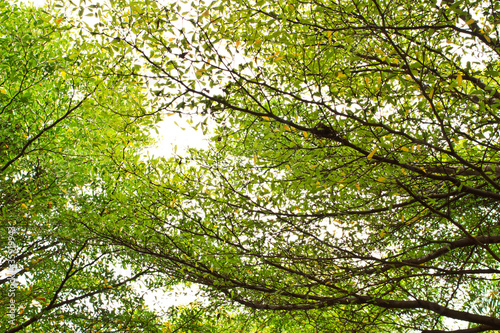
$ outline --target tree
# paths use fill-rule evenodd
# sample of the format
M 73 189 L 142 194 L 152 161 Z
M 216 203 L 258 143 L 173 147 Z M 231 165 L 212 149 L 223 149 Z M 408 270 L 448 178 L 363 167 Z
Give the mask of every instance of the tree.
M 499 247 L 498 202 L 500 198 L 499 131 L 499 5 L 495 2 L 452 0 L 415 3 L 410 1 L 219 1 L 207 4 L 200 2 L 189 11 L 176 4 L 120 2 L 94 11 L 108 11 L 110 21 L 90 29 L 94 34 L 107 37 L 110 47 L 136 53 L 148 69 L 133 75 L 155 78 L 155 102 L 177 93 L 177 103 L 165 102 L 173 112 L 199 111 L 216 121 L 211 151 L 191 151 L 191 156 L 151 161 L 142 171 L 123 165 L 137 181 L 135 190 L 117 201 L 137 207 L 132 224 L 125 209 L 113 212 L 113 221 L 128 221 L 120 233 L 96 227 L 93 231 L 120 246 L 140 253 L 165 274 L 205 285 L 215 298 L 227 298 L 244 306 L 267 311 L 300 311 L 306 319 L 311 312 L 318 313 L 317 331 L 445 331 L 476 332 L 500 330 L 498 297 Z
M 235 321 L 217 318 L 217 310 L 180 309 L 170 317 L 179 331 L 188 329 L 241 328 L 243 314 L 256 310 L 256 320 L 242 328 L 266 327 L 269 331 L 305 330 L 325 332 L 366 331 L 478 332 L 500 330 L 498 294 L 500 232 L 498 221 L 499 182 L 498 133 L 499 5 L 494 2 L 452 1 L 413 3 L 406 1 L 272 1 L 193 3 L 191 10 L 178 4 L 119 2 L 76 6 L 65 3 L 59 12 L 1 4 L 2 48 L 0 154 L 2 226 L 8 231 L 2 242 L 16 247 L 15 255 L 2 246 L 2 269 L 16 262 L 15 277 L 24 277 L 23 290 L 3 274 L 0 286 L 3 300 L 14 298 L 15 322 L 1 323 L 4 331 L 101 330 L 169 331 L 129 286 L 133 280 L 147 275 L 154 287 L 187 280 L 202 284 L 214 301 L 231 301 L 246 307 Z M 213 132 L 212 149 L 169 158 L 145 158 L 142 149 L 150 142 L 149 131 L 162 113 L 203 113 L 207 118 L 195 126 Z M 119 276 L 116 265 L 127 265 L 134 272 L 128 276 Z M 97 18 L 95 23 L 77 19 L 87 15 Z M 10 315 L 9 308 L 2 308 L 3 317 Z M 208 118 L 216 123 L 209 129 Z
M 96 332 L 101 330 L 160 331 L 157 315 L 145 306 L 143 296 L 132 288 L 132 283 L 155 272 L 146 265 L 130 267 L 130 271 L 117 271 L 117 265 L 127 266 L 127 257 L 123 250 L 103 241 L 85 228 L 85 223 L 100 224 L 114 207 L 108 204 L 113 193 L 123 182 L 115 164 L 122 158 L 138 159 L 144 146 L 150 143 L 149 131 L 157 116 L 155 112 L 145 118 L 143 83 L 126 76 L 128 69 L 100 48 L 97 38 L 84 40 L 73 26 L 49 8 L 37 9 L 0 1 L 0 141 L 0 223 L 1 227 L 0 274 L 0 331 L 5 332 L 45 332 L 54 331 Z M 106 71 L 121 71 L 122 77 L 106 75 Z

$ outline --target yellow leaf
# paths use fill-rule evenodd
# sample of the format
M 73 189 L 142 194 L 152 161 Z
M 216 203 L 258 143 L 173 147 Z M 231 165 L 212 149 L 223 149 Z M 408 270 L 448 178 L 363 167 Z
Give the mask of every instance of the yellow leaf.
M 370 83 L 368 77 L 364 77 L 364 78 L 366 85 L 368 85 L 369 87 Z
M 23 204 L 20 205 L 25 209 L 29 208 L 23 203 Z
M 367 159 L 370 160 L 371 160 L 374 155 L 378 149 L 379 148 L 375 148 L 368 156 L 367 154 Z
M 207 9 L 203 14 L 202 12 L 201 17 L 207 17 L 209 14 L 209 10 Z
M 288 165 L 285 165 L 286 168 L 290 171 L 291 171 L 291 169 L 290 165 L 286 164 Z
M 253 157 L 254 161 L 254 165 L 258 164 L 257 163 L 257 156 L 255 153 Z
M 167 116 L 172 116 L 176 114 L 177 113 L 168 113 Z
M 341 72 L 338 72 L 337 76 L 340 78 L 341 77 L 346 77 L 346 75 Z
M 377 48 L 374 50 L 381 55 L 383 56 L 384 54 L 385 53 L 381 50 Z
M 488 37 L 490 36 L 484 35 L 485 39 L 489 42 L 491 42 L 491 39 Z
M 384 182 L 386 179 L 386 177 L 379 177 L 377 180 L 377 182 Z
M 319 166 L 317 163 L 316 165 L 314 165 L 310 167 L 311 169 L 315 168 Z
M 240 44 L 240 41 L 237 41 L 236 43 L 236 47 L 237 49 Z
M 471 18 L 471 19 L 466 22 L 467 25 L 470 25 L 475 22 L 475 20 Z
M 270 118 L 266 116 L 262 116 L 263 119 L 269 121 L 270 121 Z
M 400 149 L 406 152 L 407 152 L 410 150 L 406 147 L 401 147 Z
M 58 24 L 62 22 L 63 20 L 63 18 L 60 18 L 56 20 L 57 25 Z
M 64 78 L 66 78 L 66 72 L 65 71 L 61 71 L 61 76 Z
M 386 231 L 382 230 L 380 233 L 380 237 L 382 238 L 388 233 Z
M 462 79 L 463 79 L 461 74 L 458 74 L 456 79 L 459 86 L 460 85 L 462 84 Z
M 303 134 L 306 139 L 308 136 L 308 132 L 304 131 Z
M 281 57 L 277 57 L 276 56 L 275 61 L 278 61 L 284 58 L 283 56 L 279 56 Z
M 355 185 L 358 191 L 360 191 L 360 185 L 358 181 Z
M 259 40 L 258 38 L 257 41 L 256 39 L 254 43 L 256 44 L 260 44 L 261 42 L 260 38 Z
M 290 127 L 286 125 L 284 125 L 284 129 L 288 131 L 291 131 Z
M 329 43 L 333 42 L 332 41 L 332 31 L 327 31 L 327 34 Z
M 4 94 L 7 94 L 7 92 L 4 88 L 0 88 L 0 92 Z
M 380 85 L 381 84 L 381 80 L 380 76 L 377 80 L 377 84 Z
M 406 222 L 407 225 L 409 225 L 417 221 L 418 221 L 418 217 L 415 217 L 411 219 Z
M 173 41 L 177 38 L 169 38 L 168 41 Z

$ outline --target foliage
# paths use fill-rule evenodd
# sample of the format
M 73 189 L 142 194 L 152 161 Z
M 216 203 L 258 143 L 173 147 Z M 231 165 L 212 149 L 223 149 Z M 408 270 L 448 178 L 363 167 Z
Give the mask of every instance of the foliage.
M 116 60 L 102 51 L 96 39 L 81 48 L 81 40 L 70 25 L 47 9 L 35 9 L 2 1 L 0 5 L 1 54 L 0 89 L 0 217 L 2 232 L 0 291 L 2 303 L 0 329 L 3 333 L 27 330 L 32 332 L 117 330 L 126 325 L 133 331 L 156 331 L 157 317 L 144 306 L 143 296 L 131 289 L 130 283 L 153 271 L 146 265 L 116 272 L 116 266 L 129 261 L 122 250 L 100 239 L 88 231 L 86 224 L 102 224 L 112 207 L 108 204 L 110 195 L 120 182 L 118 163 L 122 159 L 137 159 L 141 147 L 150 142 L 148 129 L 155 121 L 154 117 L 141 118 L 145 110 L 140 108 L 143 85 L 126 77 L 107 77 L 103 68 L 113 72 L 126 71 Z M 128 144 L 133 141 L 137 147 Z
M 83 97 L 89 101 L 78 106 L 78 114 L 103 117 L 82 125 L 75 113 L 74 139 L 59 125 L 60 134 L 30 127 L 27 136 L 42 132 L 36 150 L 23 150 L 23 138 L 2 133 L 15 153 L 2 160 L 6 196 L 22 193 L 23 197 L 2 200 L 17 222 L 29 207 L 28 220 L 46 227 L 41 239 L 57 239 L 77 253 L 78 245 L 92 243 L 93 255 L 110 254 L 114 262 L 124 262 L 138 271 L 163 277 L 151 283 L 198 282 L 215 302 L 231 301 L 244 307 L 235 317 L 254 311 L 257 317 L 241 329 L 256 330 L 263 324 L 268 331 L 367 332 L 443 332 L 460 328 L 462 333 L 500 330 L 498 294 L 500 232 L 497 207 L 500 199 L 499 128 L 499 5 L 494 2 L 454 0 L 420 2 L 400 1 L 219 1 L 211 3 L 116 2 L 62 7 L 59 17 L 82 36 L 66 34 L 67 44 L 46 49 L 62 53 L 65 45 L 80 45 L 83 50 L 74 58 L 58 55 L 63 74 L 51 74 L 49 84 L 73 84 L 46 96 L 48 103 L 73 105 Z M 147 126 L 153 124 L 158 110 L 170 114 L 199 113 L 206 117 L 193 126 L 213 134 L 209 151 L 191 150 L 187 156 L 140 158 L 140 147 L 147 143 Z M 210 307 L 172 309 L 171 321 L 178 331 L 238 329 Z M 30 171 L 39 158 L 55 178 L 46 178 L 51 187 L 32 199 L 19 189 L 22 179 L 35 187 Z M 46 197 L 58 201 L 56 219 L 27 205 L 29 200 L 47 211 Z M 80 281 L 91 282 L 105 272 L 89 269 Z M 12 121 L 5 112 L 6 123 L 32 125 L 37 122 Z M 95 25 L 77 17 L 96 17 Z M 123 312 L 116 321 L 126 321 Z M 11 112 L 22 119 L 30 116 Z M 62 145 L 65 156 L 56 151 Z M 67 92 L 78 91 L 70 99 Z
M 274 311 L 261 311 L 253 309 L 244 309 L 222 302 L 212 302 L 212 304 L 203 306 L 201 303 L 192 303 L 186 306 L 172 307 L 165 317 L 167 320 L 164 324 L 166 332 L 241 332 L 252 332 L 275 333 L 293 332 L 297 331 L 304 332 L 317 332 L 325 329 L 329 320 L 336 319 L 330 315 L 332 311 L 314 310 L 306 312 Z
M 219 1 L 208 4 L 193 3 L 190 11 L 177 4 L 113 3 L 111 24 L 93 29 L 140 56 L 148 69 L 141 74 L 154 79 L 158 101 L 178 90 L 179 101 L 170 105 L 174 112 L 197 112 L 209 115 L 216 123 L 211 151 L 192 151 L 188 157 L 167 159 L 149 164 L 135 195 L 125 200 L 143 208 L 137 215 L 145 227 L 109 236 L 118 244 L 150 254 L 168 274 L 205 285 L 215 298 L 226 297 L 246 307 L 263 310 L 310 311 L 322 309 L 336 320 L 321 320 L 323 331 L 384 329 L 388 331 L 439 331 L 460 327 L 472 332 L 500 329 L 496 291 L 499 270 L 499 233 L 497 208 L 500 194 L 498 154 L 500 137 L 498 130 L 500 98 L 498 80 L 499 53 L 498 6 L 495 2 L 451 1 L 417 3 L 406 1 Z

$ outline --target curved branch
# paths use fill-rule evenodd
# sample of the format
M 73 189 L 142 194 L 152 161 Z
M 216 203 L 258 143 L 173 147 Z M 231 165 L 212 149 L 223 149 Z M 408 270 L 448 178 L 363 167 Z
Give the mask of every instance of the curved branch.
M 496 329 L 494 327 L 487 325 L 481 325 L 471 328 L 455 330 L 451 331 L 441 330 L 423 330 L 422 333 L 474 333 L 483 332 Z
M 266 304 L 254 301 L 249 301 L 241 298 L 233 297 L 235 301 L 246 306 L 257 309 L 274 310 L 285 310 L 289 311 L 302 310 L 308 310 L 328 307 L 339 304 L 346 305 L 371 305 L 386 309 L 424 309 L 445 317 L 480 324 L 484 327 L 490 327 L 493 329 L 500 329 L 500 319 L 494 317 L 475 314 L 463 311 L 454 310 L 440 305 L 434 302 L 419 300 L 408 301 L 404 300 L 390 300 L 368 296 L 362 296 L 356 295 L 356 296 L 337 298 L 327 298 L 323 301 L 312 303 L 286 304 L 278 305 Z
M 451 242 L 446 246 L 444 246 L 436 250 L 421 257 L 407 260 L 390 262 L 379 268 L 375 268 L 367 270 L 361 271 L 361 273 L 369 274 L 386 272 L 391 269 L 405 266 L 409 265 L 411 266 L 420 265 L 430 261 L 444 255 L 452 250 L 472 246 L 477 246 L 479 241 L 480 244 L 500 244 L 500 235 L 495 235 L 493 236 L 482 236 L 469 238 L 465 238 L 461 239 Z

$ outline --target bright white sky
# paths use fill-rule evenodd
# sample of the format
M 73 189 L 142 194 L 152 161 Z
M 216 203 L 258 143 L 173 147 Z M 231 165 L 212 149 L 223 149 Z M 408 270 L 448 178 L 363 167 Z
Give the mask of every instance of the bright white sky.
M 177 150 L 176 154 L 183 155 L 187 148 L 208 148 L 208 144 L 207 137 L 204 136 L 201 130 L 194 130 L 186 121 L 187 117 L 180 118 L 176 115 L 166 117 L 158 126 L 158 130 L 159 134 L 154 136 L 157 141 L 156 146 L 148 150 L 151 155 L 169 157 L 175 155 L 175 146 L 177 146 Z

